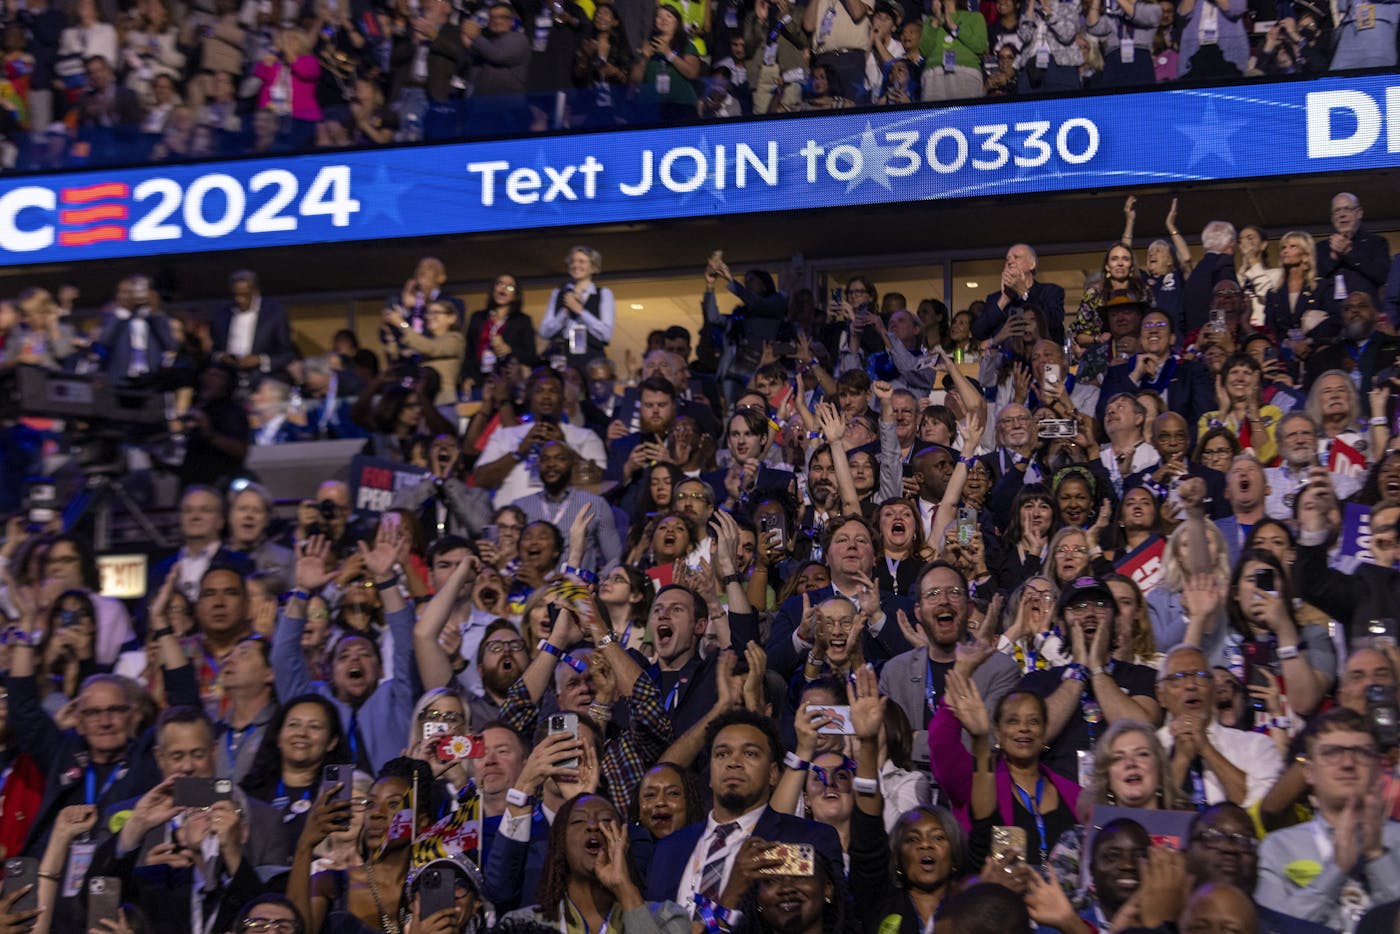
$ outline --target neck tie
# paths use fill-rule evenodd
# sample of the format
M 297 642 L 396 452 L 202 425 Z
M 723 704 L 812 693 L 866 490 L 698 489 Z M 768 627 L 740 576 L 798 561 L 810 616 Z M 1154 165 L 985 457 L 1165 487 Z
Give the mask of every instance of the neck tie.
M 728 837 L 740 827 L 736 820 L 717 826 L 714 831 L 714 837 L 708 850 L 698 889 L 700 893 L 712 901 L 718 898 L 726 862 L 725 843 Z
M 358 723 L 358 709 L 352 709 L 348 726 L 348 741 L 350 748 L 352 763 L 358 768 L 373 774 L 375 770 L 370 766 L 364 741 L 360 734 Z

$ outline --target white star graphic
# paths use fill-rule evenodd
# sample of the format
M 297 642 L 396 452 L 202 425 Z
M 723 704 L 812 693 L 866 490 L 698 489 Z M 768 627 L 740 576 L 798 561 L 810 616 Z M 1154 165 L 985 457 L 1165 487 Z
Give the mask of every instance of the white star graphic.
M 1218 116 L 1215 101 L 1208 97 L 1199 122 L 1176 126 L 1176 130 L 1191 139 L 1193 144 L 1191 155 L 1189 159 L 1189 167 L 1193 168 L 1201 161 L 1212 155 L 1231 166 L 1235 166 L 1235 158 L 1229 142 L 1230 137 L 1240 130 L 1241 126 L 1221 121 Z
M 862 158 L 861 171 L 848 181 L 846 192 L 849 193 L 866 181 L 873 181 L 888 191 L 892 191 L 891 181 L 886 169 L 890 155 L 896 151 L 896 147 L 879 145 L 876 141 L 871 124 L 868 120 L 860 138 L 859 148 Z

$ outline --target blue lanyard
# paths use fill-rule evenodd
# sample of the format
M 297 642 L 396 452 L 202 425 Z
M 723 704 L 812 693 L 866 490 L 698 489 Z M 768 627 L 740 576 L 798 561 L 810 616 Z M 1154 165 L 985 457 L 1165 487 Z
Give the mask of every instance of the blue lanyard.
M 1045 866 L 1047 862 L 1048 845 L 1045 821 L 1040 809 L 1044 787 L 1044 774 L 1038 778 L 1034 799 L 1013 781 L 1013 790 L 1023 805 L 1031 814 L 1034 819 L 1039 839 L 1040 866 Z
M 281 810 L 286 808 L 290 801 L 286 791 L 286 787 L 282 778 L 278 778 L 275 797 L 272 802 L 272 806 L 276 809 Z M 311 794 L 310 789 L 305 789 L 299 800 L 308 801 L 311 799 Z
M 675 708 L 678 700 L 678 693 L 684 679 L 679 678 L 663 700 L 663 708 L 669 712 Z
M 929 659 L 926 666 L 926 703 L 930 718 L 934 714 L 936 709 L 938 700 L 934 685 L 932 664 L 932 660 Z
M 112 768 L 100 791 L 96 787 L 96 770 L 92 764 L 87 765 L 85 772 L 85 804 L 90 805 L 95 805 L 101 797 L 105 796 L 115 782 L 123 767 L 123 763 L 119 762 Z
M 229 766 L 232 769 L 236 761 L 238 751 L 240 750 L 244 739 L 252 729 L 251 724 L 242 731 L 237 731 L 230 726 L 225 729 L 225 743 L 228 756 Z M 235 743 L 235 733 L 240 733 L 241 735 L 236 745 Z
M 1199 811 L 1205 808 L 1207 804 L 1206 790 L 1204 786 L 1203 771 L 1194 760 L 1188 770 L 1188 775 L 1191 782 L 1191 798 L 1193 806 Z

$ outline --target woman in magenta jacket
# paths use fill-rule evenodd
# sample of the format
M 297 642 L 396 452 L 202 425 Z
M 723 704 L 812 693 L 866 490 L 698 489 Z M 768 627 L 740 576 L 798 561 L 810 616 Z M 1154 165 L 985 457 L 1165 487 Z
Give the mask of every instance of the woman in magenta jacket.
M 1026 842 L 1024 857 L 1031 865 L 1042 866 L 1061 833 L 1075 827 L 1079 785 L 1042 765 L 1040 758 L 1046 747 L 1047 708 L 1041 696 L 1016 689 L 1003 698 L 991 717 L 971 679 L 955 671 L 948 674 L 944 700 L 935 713 L 929 728 L 930 759 L 933 778 L 948 796 L 955 815 L 969 831 L 970 866 L 980 866 L 992 852 L 993 827 L 1008 826 L 1023 829 Z M 972 753 L 968 752 L 960 737 L 964 728 L 972 736 Z
M 321 66 L 317 58 L 309 53 L 309 42 L 305 33 L 295 28 L 282 30 L 275 39 L 276 48 L 267 54 L 254 68 L 254 75 L 263 81 L 258 98 L 258 108 L 269 108 L 283 119 L 283 133 L 294 147 L 308 146 L 313 139 L 316 126 L 322 119 L 322 112 L 316 98 L 316 89 L 320 78 Z

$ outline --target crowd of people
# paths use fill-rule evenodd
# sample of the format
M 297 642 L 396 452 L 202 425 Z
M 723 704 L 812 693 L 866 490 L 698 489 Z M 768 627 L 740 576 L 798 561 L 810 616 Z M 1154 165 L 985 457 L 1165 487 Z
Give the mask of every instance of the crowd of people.
M 0 849 L 6 860 L 0 930 L 316 934 L 323 932 L 956 932 L 1393 932 L 1400 909 L 1399 708 L 1400 476 L 1394 391 L 1400 378 L 1400 267 L 1352 194 L 1336 194 L 1325 237 L 1207 222 L 1193 251 L 1169 212 L 1163 236 L 1139 248 L 1136 201 L 1075 308 L 1024 242 L 1008 247 L 998 289 L 964 310 L 886 292 L 864 275 L 815 296 L 801 269 L 732 271 L 716 250 L 696 281 L 703 328 L 656 331 L 637 374 L 608 359 L 617 310 L 596 249 L 570 249 L 562 283 L 539 305 L 503 273 L 470 315 L 431 256 L 384 302 L 379 348 L 358 347 L 347 331 L 321 356 L 304 357 L 290 339 L 290 314 L 244 270 L 230 276 L 230 301 L 209 318 L 168 314 L 146 278 L 128 277 L 90 326 L 72 309 L 80 296 L 33 287 L 3 305 L 3 370 L 37 366 L 161 388 L 172 398 L 170 436 L 140 452 L 155 471 L 179 476 L 178 547 L 153 562 L 144 599 L 103 596 L 91 537 L 13 502 L 0 557 L 5 692 L 0 702 Z M 327 478 L 286 520 L 245 462 L 254 447 L 346 438 L 410 477 L 384 510 L 361 509 L 345 475 Z M 67 442 L 63 425 L 27 418 L 5 424 L 5 495 Z
M 747 115 L 1017 95 L 1395 67 L 1399 17 L 1394 4 L 1284 0 L 937 0 L 813 0 L 805 5 L 786 0 L 375 0 L 131 0 L 13 0 L 0 8 L 4 47 L 0 87 L 0 168 L 32 170 L 328 149 L 574 128 L 685 122 Z

